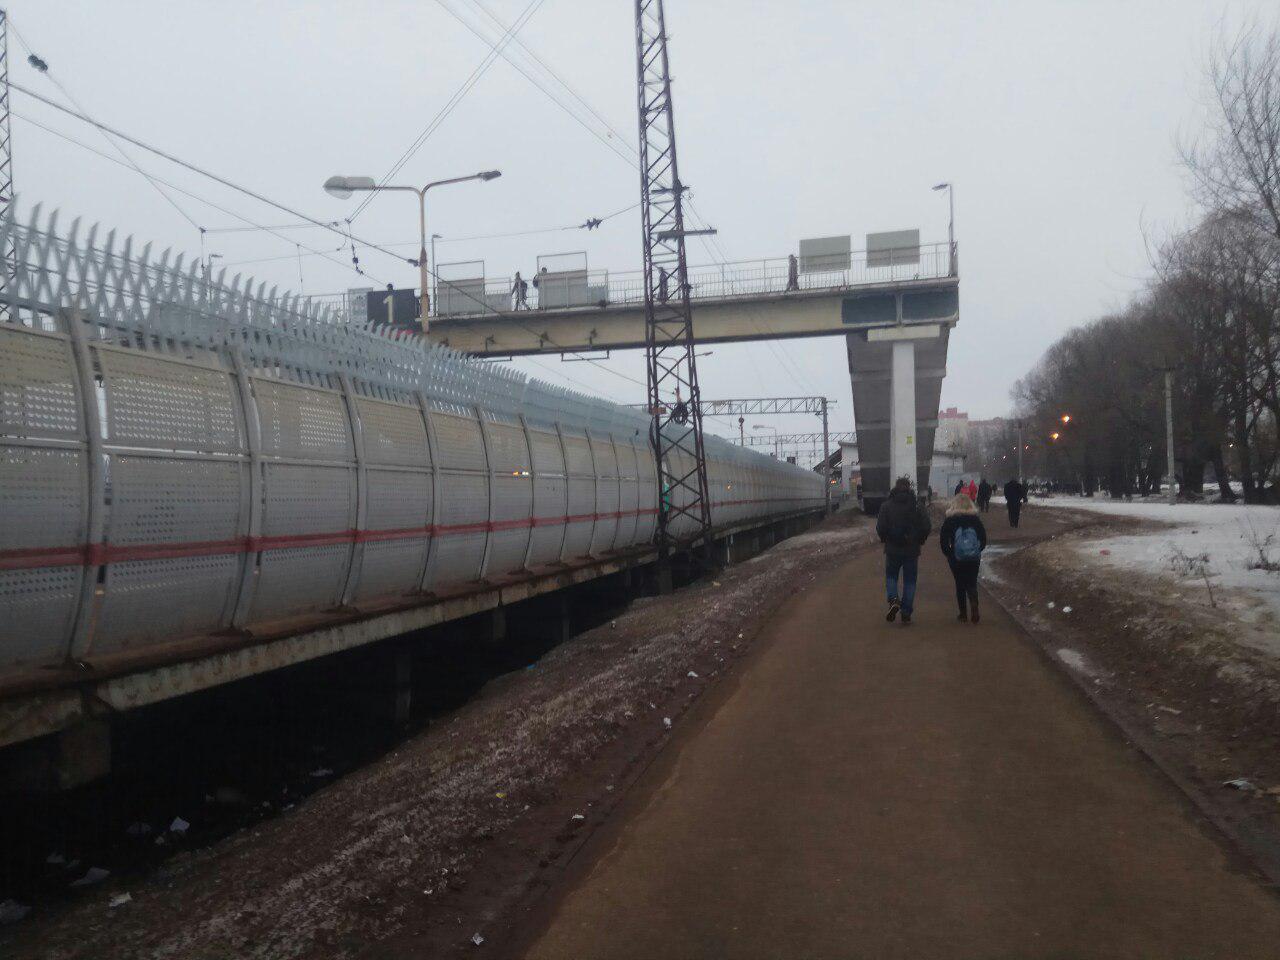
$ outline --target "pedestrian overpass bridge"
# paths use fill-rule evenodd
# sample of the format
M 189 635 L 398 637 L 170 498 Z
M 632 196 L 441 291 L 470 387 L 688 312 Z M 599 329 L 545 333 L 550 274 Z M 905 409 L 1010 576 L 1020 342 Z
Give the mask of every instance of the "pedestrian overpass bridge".
M 813 269 L 814 265 L 784 257 L 691 267 L 688 277 L 695 340 L 701 344 L 835 336 L 846 338 L 865 497 L 872 507 L 888 492 L 892 478 L 913 473 L 922 488 L 927 482 L 950 329 L 959 321 L 959 281 L 955 246 L 935 243 L 906 251 L 859 252 L 843 257 L 835 269 Z M 540 354 L 597 354 L 645 347 L 644 274 L 612 272 L 582 268 L 541 272 L 528 279 L 527 301 L 515 310 L 514 278 L 441 279 L 429 328 L 429 339 L 469 354 L 497 359 Z M 667 294 L 676 296 L 676 280 L 670 278 Z

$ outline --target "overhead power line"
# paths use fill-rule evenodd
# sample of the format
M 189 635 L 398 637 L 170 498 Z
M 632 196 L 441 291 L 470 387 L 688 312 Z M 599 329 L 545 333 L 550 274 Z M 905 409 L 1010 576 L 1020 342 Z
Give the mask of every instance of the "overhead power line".
M 190 171 L 275 208 L 289 215 L 337 234 L 352 243 L 357 243 L 398 260 L 416 265 L 416 261 L 401 257 L 384 246 L 355 236 L 349 229 L 345 231 L 238 184 L 107 125 L 82 112 L 58 103 L 19 84 L 10 82 L 12 88 L 52 108 L 107 132 L 129 143 Z M 632 383 L 643 386 L 642 382 L 608 367 L 593 358 L 582 356 L 580 352 L 544 337 L 547 343 Z M 535 336 L 543 336 L 518 319 L 505 315 L 491 307 L 482 299 L 460 289 L 458 293 L 480 306 L 482 311 L 509 320 Z M 428 275 L 440 279 L 433 270 L 428 269 Z
M 507 30 L 500 42 L 485 57 L 392 166 L 378 182 L 384 185 L 399 172 L 474 87 L 496 59 L 501 50 L 540 8 L 544 0 L 531 0 L 517 19 Z M 346 220 L 352 224 L 377 196 L 377 191 L 372 191 L 365 196 Z
M 128 153 L 109 135 L 104 131 L 100 130 L 103 136 L 129 165 L 150 184 L 175 211 L 197 230 L 202 229 L 194 218 L 152 177 L 138 165 Z M 9 26 L 23 47 L 29 53 L 29 60 L 37 70 L 48 78 L 74 107 L 84 113 L 84 108 L 50 69 L 47 63 L 36 55 L 6 12 Z
M 250 229 L 266 232 L 290 244 L 295 244 L 293 240 L 277 232 L 275 228 L 261 225 L 239 213 L 205 197 L 201 196 L 162 178 L 152 175 L 153 179 L 174 191 L 206 205 L 231 217 L 244 221 Z M 17 111 L 12 111 L 12 116 L 114 164 L 131 169 L 131 165 L 105 153 L 86 143 Z M 327 253 L 303 246 L 309 254 L 319 256 L 345 269 L 349 269 L 350 265 L 334 258 Z M 382 282 L 379 278 L 364 274 L 372 279 Z M 296 255 L 290 254 L 287 259 L 292 259 Z

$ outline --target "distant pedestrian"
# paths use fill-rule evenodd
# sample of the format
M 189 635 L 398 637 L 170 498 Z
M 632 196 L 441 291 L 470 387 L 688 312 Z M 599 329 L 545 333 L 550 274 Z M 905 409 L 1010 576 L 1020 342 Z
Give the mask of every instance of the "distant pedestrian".
M 789 292 L 799 290 L 799 281 L 798 258 L 792 253 L 788 258 L 788 278 L 786 290 Z
M 659 300 L 665 303 L 669 298 L 669 279 L 670 275 L 665 267 L 659 266 Z
M 953 495 L 959 495 L 964 491 L 965 482 L 962 477 L 957 483 L 953 491 Z
M 927 513 L 919 504 L 909 479 L 903 476 L 897 480 L 889 497 L 880 508 L 877 521 L 877 533 L 884 546 L 888 610 L 886 620 L 893 622 L 901 611 L 903 626 L 911 622 L 918 576 L 918 562 L 922 546 L 929 535 L 931 524 Z M 901 591 L 898 583 L 901 576 Z
M 974 501 L 966 495 L 957 495 L 949 506 L 939 536 L 941 550 L 947 559 L 953 576 L 959 613 L 957 619 L 962 622 L 978 623 L 980 618 L 977 585 L 982 552 L 987 544 L 987 534 Z
M 964 491 L 971 501 L 976 502 L 978 491 L 977 483 L 970 478 L 966 486 Z
M 980 512 L 984 513 L 988 512 L 993 492 L 993 486 L 982 476 L 978 488 L 978 493 L 976 502 Z
M 1018 527 L 1022 505 L 1026 498 L 1026 490 L 1023 484 L 1016 478 L 1011 478 L 1004 486 L 1004 490 L 1010 526 L 1014 528 Z
M 518 270 L 515 275 L 512 290 L 512 295 L 514 298 L 514 309 L 519 310 L 523 309 L 528 310 L 527 296 L 528 282 L 523 279 Z

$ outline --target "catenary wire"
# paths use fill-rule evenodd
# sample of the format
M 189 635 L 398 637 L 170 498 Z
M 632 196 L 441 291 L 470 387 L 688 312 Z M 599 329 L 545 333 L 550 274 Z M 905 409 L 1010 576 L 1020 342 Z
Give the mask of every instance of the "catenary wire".
M 406 260 L 383 246 L 354 236 L 349 229 L 345 233 L 340 229 L 211 172 L 109 126 L 80 111 L 62 105 L 17 83 L 10 83 L 11 88 L 74 118 L 108 132 L 138 147 L 173 163 L 297 218 L 331 231 L 351 241 L 402 261 Z M 555 347 L 631 383 L 644 386 L 643 382 L 620 372 L 540 334 L 520 320 L 501 313 L 467 291 L 459 291 L 463 296 L 480 306 L 482 311 L 493 314 L 511 322 Z M 433 269 L 427 268 L 428 275 L 440 279 Z M 289 243 L 295 242 L 282 237 Z
M 438 128 L 483 76 L 499 55 L 500 47 L 493 47 L 481 62 L 405 151 L 379 181 L 383 186 L 396 175 Z M 531 0 L 520 15 L 507 30 L 499 45 L 504 47 L 539 9 L 545 0 Z M 376 190 L 363 197 L 354 210 L 346 219 L 352 224 L 377 196 Z

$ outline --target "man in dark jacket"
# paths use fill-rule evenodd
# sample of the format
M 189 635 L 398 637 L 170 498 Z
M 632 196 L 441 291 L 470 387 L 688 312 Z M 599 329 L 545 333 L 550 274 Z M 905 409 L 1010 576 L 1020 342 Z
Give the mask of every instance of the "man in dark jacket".
M 919 503 L 908 478 L 902 477 L 897 480 L 889 497 L 879 510 L 877 522 L 877 533 L 884 546 L 886 562 L 886 586 L 888 605 L 887 620 L 892 622 L 901 611 L 903 625 L 911 623 L 918 573 L 918 561 L 923 543 L 927 540 L 931 527 L 930 519 Z M 901 589 L 899 593 L 899 579 L 901 575 Z
M 988 511 L 991 498 L 994 491 L 992 485 L 983 477 L 978 485 L 977 505 L 980 511 L 984 513 Z
M 1023 484 L 1016 478 L 1012 478 L 1004 485 L 1004 492 L 1010 525 L 1014 528 L 1018 527 L 1022 505 L 1026 499 L 1026 490 Z

